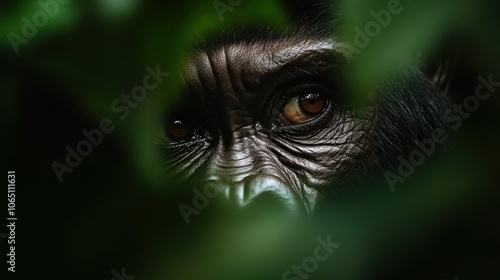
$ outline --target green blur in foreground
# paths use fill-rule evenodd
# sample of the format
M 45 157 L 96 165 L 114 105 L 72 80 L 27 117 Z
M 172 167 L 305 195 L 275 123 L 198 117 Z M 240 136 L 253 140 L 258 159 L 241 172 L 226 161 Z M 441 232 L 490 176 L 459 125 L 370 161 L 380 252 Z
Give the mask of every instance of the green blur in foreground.
M 111 118 L 118 129 L 104 138 L 116 146 L 123 157 L 119 163 L 105 155 L 94 155 L 100 159 L 67 176 L 67 190 L 84 178 L 83 170 L 117 167 L 105 181 L 96 183 L 103 190 L 94 205 L 82 209 L 82 214 L 67 224 L 67 247 L 72 258 L 89 260 L 102 253 L 94 248 L 103 250 L 102 256 L 113 256 L 113 248 L 121 252 L 118 245 L 107 245 L 115 237 L 99 238 L 91 245 L 81 242 L 91 233 L 94 223 L 104 226 L 117 210 L 133 208 L 135 198 L 146 200 L 166 199 L 199 186 L 173 186 L 175 174 L 162 174 L 156 147 L 152 144 L 161 118 L 175 101 L 182 87 L 181 70 L 189 49 L 203 35 L 214 34 L 227 27 L 266 24 L 282 29 L 289 24 L 279 1 L 260 0 L 244 1 L 219 14 L 212 1 L 177 1 L 173 3 L 149 2 L 134 0 L 90 1 L 71 1 L 59 5 L 58 9 L 37 32 L 14 50 L 8 35 L 12 32 L 21 36 L 25 17 L 30 21 L 43 9 L 36 1 L 19 1 L 0 10 L 2 16 L 0 50 L 2 57 L 46 74 L 70 95 L 61 97 L 77 104 L 76 112 L 84 123 L 96 127 L 102 118 Z M 498 179 L 491 168 L 498 159 L 498 133 L 493 125 L 498 119 L 498 98 L 493 98 L 483 105 L 486 111 L 459 130 L 461 137 L 452 138 L 449 143 L 454 145 L 452 161 L 440 154 L 433 156 L 438 163 L 433 168 L 421 167 L 405 185 L 397 185 L 394 195 L 386 185 L 369 187 L 380 191 L 348 199 L 332 206 L 328 216 L 322 216 L 315 220 L 291 220 L 272 213 L 267 218 L 236 222 L 230 219 L 206 223 L 216 205 L 201 213 L 196 235 L 183 235 L 189 228 L 181 223 L 179 228 L 168 227 L 168 221 L 183 220 L 175 204 L 168 213 L 156 211 L 162 207 L 137 210 L 138 225 L 151 230 L 137 235 L 144 239 L 145 263 L 140 265 L 148 274 L 136 278 L 147 279 L 280 279 L 284 272 L 313 254 L 317 238 L 331 236 L 332 241 L 342 245 L 310 275 L 314 279 L 369 279 L 372 273 L 384 267 L 397 268 L 396 260 L 411 251 L 426 246 L 424 235 L 441 228 L 448 221 L 457 217 L 464 207 L 464 201 L 488 195 L 486 186 Z M 355 62 L 349 65 L 349 80 L 354 92 L 367 93 L 377 84 L 385 73 L 413 60 L 417 53 L 430 53 L 442 47 L 447 38 L 459 37 L 470 42 L 469 50 L 476 55 L 477 64 L 500 74 L 498 25 L 489 1 L 401 1 L 385 27 L 372 15 L 388 9 L 389 1 L 342 0 L 345 17 L 343 39 L 359 49 Z M 141 83 L 147 66 L 160 65 L 163 71 L 170 73 L 126 119 L 120 120 L 110 107 L 114 100 Z M 13 82 L 20 74 L 14 71 L 9 76 L 0 78 L 4 119 L 16 119 Z M 359 29 L 365 33 L 370 22 L 378 22 L 379 28 L 362 47 L 355 40 Z

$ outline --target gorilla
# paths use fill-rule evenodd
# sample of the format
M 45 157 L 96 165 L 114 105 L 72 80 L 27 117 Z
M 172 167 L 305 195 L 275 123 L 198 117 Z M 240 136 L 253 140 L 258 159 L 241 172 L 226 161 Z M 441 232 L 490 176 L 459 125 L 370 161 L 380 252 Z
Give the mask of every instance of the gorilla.
M 341 279 L 499 279 L 498 262 L 500 227 L 498 222 L 498 135 L 495 131 L 498 98 L 493 94 L 458 132 L 466 137 L 449 141 L 450 147 L 459 149 L 450 164 L 447 147 L 435 142 L 434 152 L 411 178 L 398 172 L 403 160 L 411 161 L 413 155 L 439 131 L 443 137 L 455 127 L 455 106 L 473 94 L 482 76 L 488 81 L 499 81 L 498 72 L 483 65 L 483 57 L 494 62 L 495 36 L 486 36 L 488 26 L 470 24 L 484 8 L 467 0 L 477 11 L 462 13 L 470 18 L 454 28 L 478 33 L 477 37 L 466 37 L 472 47 L 492 43 L 484 49 L 477 47 L 464 55 L 471 65 L 457 64 L 455 52 L 447 48 L 448 38 L 430 37 L 434 50 L 415 48 L 410 59 L 389 70 L 365 58 L 375 52 L 389 58 L 401 50 L 384 36 L 395 29 L 406 36 L 391 38 L 404 44 L 413 29 L 396 19 L 364 49 L 356 45 L 351 22 L 352 14 L 333 0 L 282 0 L 282 10 L 270 9 L 269 17 L 280 10 L 289 20 L 283 24 L 239 22 L 240 14 L 247 18 L 267 1 L 217 1 L 229 3 L 241 2 L 219 27 L 193 35 L 208 16 L 220 20 L 211 0 L 191 2 L 145 1 L 135 16 L 122 22 L 102 21 L 92 15 L 93 2 L 69 8 L 67 16 L 78 16 L 76 21 L 61 21 L 38 35 L 16 56 L 10 47 L 0 55 L 3 67 L 1 84 L 4 103 L 6 169 L 19 173 L 20 208 L 25 222 L 19 229 L 19 266 L 21 274 L 49 270 L 53 279 Z M 116 98 L 143 81 L 145 59 L 171 74 L 127 120 L 115 122 L 117 131 L 105 136 L 85 162 L 59 185 L 53 174 L 51 162 L 66 157 L 66 146 L 74 147 L 82 138 L 81 130 L 94 128 L 101 118 L 117 116 L 109 107 Z M 439 4 L 422 1 L 399 1 L 405 6 L 404 19 L 416 10 L 408 5 L 418 5 L 416 15 L 453 16 L 451 1 Z M 381 8 L 396 0 L 341 2 L 360 3 L 360 13 L 372 16 L 366 5 L 377 2 Z M 383 69 L 368 81 L 353 74 L 358 68 Z M 424 28 L 441 24 L 416 16 Z M 22 14 L 15 12 L 7 22 L 18 22 Z M 398 182 L 394 194 L 390 191 L 392 182 Z M 405 177 L 404 185 L 395 176 Z M 491 35 L 497 25 L 491 23 Z
M 284 31 L 268 27 L 228 28 L 220 33 L 202 38 L 193 48 L 187 58 L 182 76 L 185 87 L 180 99 L 165 119 L 161 136 L 158 142 L 164 156 L 164 166 L 188 181 L 197 181 L 222 193 L 229 203 L 243 208 L 263 202 L 293 213 L 313 213 L 322 201 L 327 201 L 369 182 L 384 180 L 384 172 L 398 166 L 400 156 L 405 157 L 418 148 L 421 141 L 431 138 L 434 130 L 447 127 L 443 117 L 449 102 L 446 96 L 447 71 L 433 71 L 417 62 L 381 75 L 380 83 L 368 93 L 359 93 L 347 84 L 349 65 L 355 61 L 351 45 L 343 39 L 340 26 L 341 12 L 333 6 L 317 1 L 290 1 L 288 5 L 294 25 Z M 180 209 L 185 218 L 190 215 L 186 210 Z

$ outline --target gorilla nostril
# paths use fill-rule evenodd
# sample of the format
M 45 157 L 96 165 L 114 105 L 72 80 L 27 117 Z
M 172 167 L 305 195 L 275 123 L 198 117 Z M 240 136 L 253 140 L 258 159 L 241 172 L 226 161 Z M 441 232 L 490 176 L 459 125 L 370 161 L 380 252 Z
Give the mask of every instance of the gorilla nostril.
M 250 205 L 252 209 L 259 207 L 267 210 L 272 209 L 286 210 L 287 212 L 296 213 L 304 213 L 305 209 L 300 197 L 288 186 L 281 180 L 276 177 L 267 175 L 257 175 L 248 178 L 234 186 L 231 186 L 228 192 L 228 197 L 230 201 L 243 208 L 246 210 Z

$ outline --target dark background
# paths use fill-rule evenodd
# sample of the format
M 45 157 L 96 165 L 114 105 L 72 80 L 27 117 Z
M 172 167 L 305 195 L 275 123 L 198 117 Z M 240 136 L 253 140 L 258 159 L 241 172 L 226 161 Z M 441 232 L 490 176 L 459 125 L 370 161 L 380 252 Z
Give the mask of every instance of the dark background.
M 0 6 L 0 75 L 1 171 L 16 170 L 16 276 L 55 279 L 113 279 L 112 269 L 124 269 L 138 279 L 281 279 L 282 273 L 311 254 L 316 245 L 316 237 L 329 235 L 342 246 L 311 275 L 311 279 L 494 279 L 500 279 L 500 196 L 498 180 L 500 98 L 496 91 L 447 139 L 445 151 L 433 155 L 403 184 L 397 184 L 395 193 L 386 185 L 375 185 L 341 199 L 326 215 L 298 223 L 272 217 L 252 222 L 233 221 L 228 213 L 227 221 L 209 219 L 222 213 L 212 204 L 187 226 L 178 210 L 178 202 L 191 202 L 193 186 L 179 185 L 171 174 L 162 174 L 151 138 L 158 118 L 172 103 L 180 88 L 179 72 L 188 49 L 200 34 L 215 32 L 225 26 L 263 24 L 285 27 L 293 16 L 286 7 L 299 11 L 309 0 L 284 4 L 278 1 L 244 1 L 220 18 L 211 1 L 147 1 L 129 0 L 75 1 L 60 5 L 55 16 L 15 53 L 7 36 L 11 32 L 21 35 L 22 17 L 32 18 L 41 8 L 36 1 L 3 2 Z M 420 50 L 432 59 L 452 47 L 460 50 L 463 59 L 457 64 L 452 99 L 456 104 L 473 94 L 479 75 L 500 81 L 498 9 L 492 1 L 400 1 L 405 8 L 363 51 L 361 61 L 352 67 L 351 78 L 355 87 L 369 87 L 374 73 L 397 67 Z M 97 128 L 102 118 L 110 118 L 117 127 L 80 164 L 59 183 L 51 165 L 55 161 L 64 163 L 67 145 L 74 147 L 85 138 L 81 131 Z M 170 75 L 123 121 L 109 108 L 112 101 L 141 83 L 147 66 L 157 65 Z M 363 26 L 372 19 L 369 11 L 383 9 L 388 1 L 357 1 L 341 1 L 346 38 L 354 38 L 353 26 Z M 1 260 L 6 259 L 7 244 L 4 238 L 0 244 Z M 1 226 L 0 233 L 8 231 Z

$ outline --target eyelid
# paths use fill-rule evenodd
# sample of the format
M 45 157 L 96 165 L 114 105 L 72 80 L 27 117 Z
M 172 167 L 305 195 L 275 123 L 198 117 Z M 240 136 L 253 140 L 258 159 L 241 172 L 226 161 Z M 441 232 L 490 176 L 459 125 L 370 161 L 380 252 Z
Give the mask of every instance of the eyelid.
M 311 89 L 318 91 L 318 93 L 325 98 L 326 102 L 323 112 L 331 108 L 331 101 L 332 97 L 331 88 L 328 84 L 316 79 L 309 79 L 307 80 L 297 80 L 280 85 L 275 91 L 270 101 L 266 107 L 270 113 L 268 113 L 266 122 L 272 130 L 276 129 L 281 126 L 276 124 L 278 118 L 286 104 L 293 98 L 300 95 L 302 90 Z M 286 125 L 287 126 L 298 126 L 309 123 L 311 121 L 309 120 L 302 123 Z M 318 115 L 312 118 L 322 117 L 323 113 L 319 113 Z
M 191 139 L 187 139 L 178 141 L 174 141 L 165 139 L 161 139 L 157 144 L 162 146 L 166 148 L 174 148 L 185 147 L 194 144 L 207 141 L 210 137 L 200 129 L 195 129 L 190 138 Z
M 184 114 L 176 114 L 174 113 L 167 117 L 167 121 L 163 124 L 161 128 L 162 131 L 158 145 L 159 144 L 164 146 L 173 147 L 188 145 L 191 143 L 199 142 L 205 139 L 210 139 L 209 134 L 202 129 L 200 124 L 192 118 L 187 116 Z M 176 140 L 175 138 L 171 137 L 167 131 L 168 122 L 172 122 L 176 120 L 181 120 L 186 122 L 186 124 L 192 127 L 192 131 L 189 138 Z

